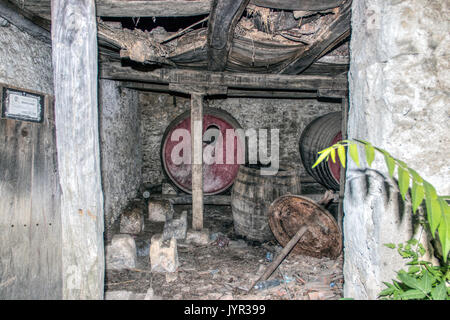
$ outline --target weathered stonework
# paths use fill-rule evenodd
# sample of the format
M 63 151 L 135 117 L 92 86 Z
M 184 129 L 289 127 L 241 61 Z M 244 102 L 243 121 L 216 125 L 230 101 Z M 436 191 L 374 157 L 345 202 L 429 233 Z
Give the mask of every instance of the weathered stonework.
M 371 0 L 353 1 L 351 52 L 351 66 L 349 75 L 350 95 L 350 105 L 348 125 L 348 138 L 357 138 L 369 141 L 391 153 L 395 157 L 404 161 L 435 186 L 440 194 L 450 194 L 450 166 L 448 160 L 450 142 L 449 133 L 450 99 L 449 94 L 450 82 L 448 53 L 450 49 L 448 14 L 448 4 L 444 1 L 410 0 L 401 1 Z M 386 243 L 399 243 L 409 239 L 417 230 L 413 229 L 409 207 L 399 200 L 396 183 L 386 178 L 386 167 L 381 156 L 377 156 L 371 170 L 359 170 L 353 162 L 349 160 L 344 204 L 345 296 L 360 299 L 375 299 L 384 286 L 381 281 L 391 281 L 396 271 L 404 266 L 404 262 L 396 252 L 382 245 Z
M 129 201 L 136 197 L 141 183 L 141 158 L 139 128 L 138 97 L 136 91 L 125 89 L 121 89 L 116 81 L 102 80 L 99 82 L 100 94 L 99 102 L 100 114 L 100 127 L 101 149 L 102 171 L 102 179 L 104 195 L 105 219 L 105 228 L 109 228 L 127 205 Z
M 330 112 L 341 110 L 341 104 L 310 99 L 273 99 L 251 98 L 230 98 L 226 99 L 206 99 L 205 105 L 214 108 L 223 109 L 232 115 L 244 129 L 280 129 L 280 161 L 298 166 L 303 175 L 307 175 L 302 165 L 298 148 L 298 142 L 303 129 L 315 118 Z M 143 158 L 142 174 L 144 183 L 153 184 L 160 184 L 164 178 L 160 158 L 160 150 L 162 137 L 166 128 L 174 118 L 190 108 L 190 98 L 153 93 L 140 93 L 140 99 L 142 120 L 141 125 L 141 134 Z
M 0 82 L 9 85 L 53 95 L 53 80 L 52 65 L 51 46 L 44 43 L 21 31 L 13 25 L 8 23 L 4 26 L 0 25 Z

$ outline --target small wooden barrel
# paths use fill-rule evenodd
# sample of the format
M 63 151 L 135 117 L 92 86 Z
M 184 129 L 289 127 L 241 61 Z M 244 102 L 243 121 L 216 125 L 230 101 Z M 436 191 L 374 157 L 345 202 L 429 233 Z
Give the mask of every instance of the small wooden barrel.
M 235 233 L 250 240 L 265 241 L 274 239 L 268 223 L 268 212 L 270 204 L 278 197 L 285 194 L 299 194 L 301 190 L 300 180 L 298 170 L 292 167 L 283 167 L 274 175 L 261 175 L 259 166 L 241 165 L 239 169 L 238 174 L 232 189 L 231 200 L 231 205 L 233 216 Z
M 277 241 L 284 247 L 298 231 L 301 226 L 305 225 L 309 228 L 304 235 L 294 247 L 291 251 L 296 253 L 320 258 L 327 257 L 334 259 L 338 257 L 342 250 L 342 236 L 341 231 L 335 220 L 327 210 L 309 198 L 295 195 L 285 195 L 275 200 L 270 207 L 269 212 L 269 225 Z

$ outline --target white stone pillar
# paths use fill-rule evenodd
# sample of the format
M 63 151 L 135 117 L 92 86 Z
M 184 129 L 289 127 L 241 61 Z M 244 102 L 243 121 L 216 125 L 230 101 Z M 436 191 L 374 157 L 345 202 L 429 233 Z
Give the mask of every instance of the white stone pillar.
M 404 161 L 435 186 L 439 194 L 450 194 L 450 168 L 448 159 L 450 142 L 449 120 L 450 112 L 449 89 L 450 85 L 448 52 L 450 48 L 448 19 L 449 11 L 445 1 L 408 0 L 400 1 L 374 0 L 353 0 L 351 51 L 351 64 L 349 76 L 350 102 L 348 125 L 348 137 L 367 140 L 391 153 L 395 157 Z M 384 247 L 384 243 L 399 243 L 411 238 L 413 231 L 410 210 L 399 198 L 396 182 L 386 179 L 387 170 L 381 155 L 377 155 L 372 167 L 376 170 L 359 170 L 350 159 L 348 163 L 344 205 L 344 252 L 345 256 L 344 271 L 345 281 L 344 296 L 359 299 L 375 299 L 384 286 L 381 281 L 391 281 L 396 271 L 404 266 L 404 262 L 395 251 Z

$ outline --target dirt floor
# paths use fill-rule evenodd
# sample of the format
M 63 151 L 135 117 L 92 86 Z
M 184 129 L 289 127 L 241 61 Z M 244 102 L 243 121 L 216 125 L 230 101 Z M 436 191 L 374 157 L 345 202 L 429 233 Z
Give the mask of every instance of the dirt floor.
M 106 270 L 105 289 L 107 294 L 116 291 L 132 291 L 136 299 L 143 299 L 149 288 L 153 289 L 153 299 L 176 299 L 239 300 L 244 299 L 261 300 L 335 300 L 342 297 L 342 254 L 337 260 L 323 259 L 290 254 L 268 280 L 283 280 L 277 285 L 264 289 L 253 289 L 247 292 L 252 283 L 263 273 L 270 262 L 282 248 L 276 241 L 261 243 L 247 241 L 234 235 L 232 214 L 230 206 L 205 206 L 204 219 L 204 226 L 210 230 L 211 240 L 210 244 L 202 246 L 190 245 L 178 242 L 178 253 L 180 265 L 176 273 L 154 273 L 150 272 L 149 253 L 149 246 L 152 235 L 163 231 L 164 223 L 151 223 L 146 219 L 145 231 L 135 237 L 138 256 L 136 268 L 129 270 Z M 177 214 L 184 210 L 188 211 L 188 225 L 191 225 L 191 207 L 178 205 L 174 207 Z

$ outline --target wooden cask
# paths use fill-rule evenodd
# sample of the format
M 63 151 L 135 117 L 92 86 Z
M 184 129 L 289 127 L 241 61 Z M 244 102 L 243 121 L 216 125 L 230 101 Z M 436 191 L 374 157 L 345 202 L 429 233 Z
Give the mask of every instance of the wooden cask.
M 340 111 L 338 112 L 333 112 L 317 118 L 312 121 L 303 131 L 299 143 L 299 150 L 303 164 L 307 172 L 318 182 L 328 189 L 339 190 L 340 186 L 340 163 L 337 155 L 336 162 L 333 163 L 330 156 L 329 161 L 324 161 L 314 168 L 311 168 L 319 156 L 318 152 L 334 144 L 342 139 L 341 129 L 342 115 Z
M 301 194 L 300 176 L 297 169 L 287 166 L 281 167 L 275 175 L 260 175 L 260 167 L 249 165 L 241 165 L 232 189 L 231 200 L 231 205 L 234 223 L 234 227 L 236 234 L 244 237 L 250 240 L 262 241 L 266 241 L 274 239 L 274 237 L 268 223 L 268 211 L 272 202 L 279 197 L 286 194 Z

